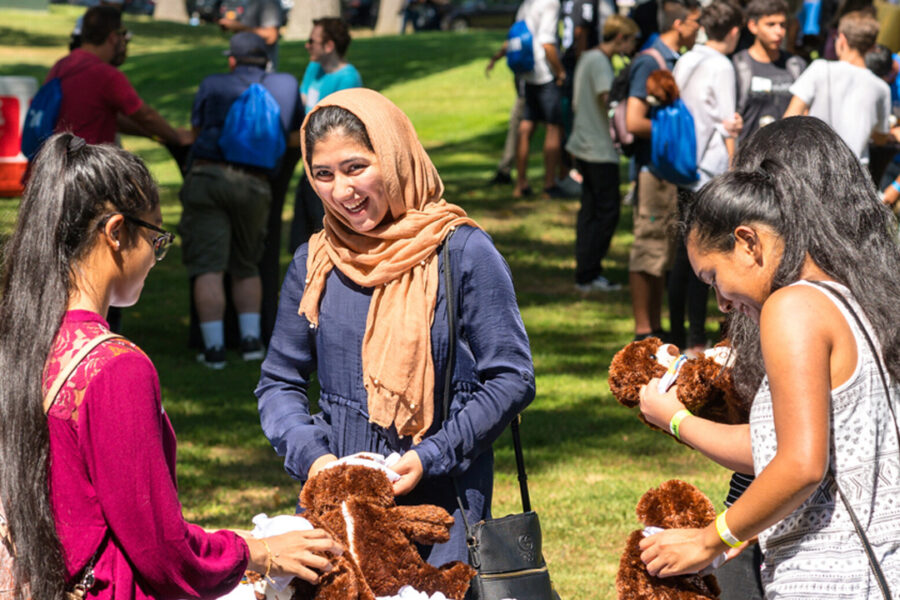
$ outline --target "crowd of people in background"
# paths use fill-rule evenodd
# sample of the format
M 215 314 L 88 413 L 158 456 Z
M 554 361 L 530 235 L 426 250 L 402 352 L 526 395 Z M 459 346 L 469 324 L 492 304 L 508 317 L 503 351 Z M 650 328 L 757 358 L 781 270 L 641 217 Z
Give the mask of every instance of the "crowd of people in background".
M 619 165 L 623 153 L 629 160 L 627 201 L 633 205 L 633 241 L 629 249 L 627 282 L 633 310 L 635 340 L 657 335 L 696 353 L 711 344 L 706 329 L 709 288 L 692 273 L 683 242 L 674 232 L 677 209 L 713 177 L 727 170 L 740 144 L 759 128 L 791 115 L 812 115 L 825 121 L 848 143 L 891 205 L 900 197 L 900 160 L 895 110 L 900 108 L 897 78 L 900 61 L 888 48 L 876 45 L 879 29 L 873 2 L 823 2 L 815 31 L 797 21 L 798 8 L 783 0 L 715 1 L 653 0 L 620 6 L 608 0 L 524 0 L 517 15 L 535 35 L 535 71 L 515 77 L 517 97 L 511 111 L 504 155 L 490 184 L 514 184 L 512 195 L 518 198 L 532 193 L 526 172 L 529 143 L 535 123 L 545 123 L 543 198 L 566 196 L 560 185 L 572 166 L 571 176 L 578 180 L 581 204 L 576 224 L 574 289 L 582 293 L 619 291 L 626 282 L 605 274 L 602 266 L 618 223 L 620 210 Z M 693 117 L 698 169 L 695 183 L 669 180 L 652 158 L 653 118 L 662 103 L 648 88 L 648 77 L 658 70 L 671 71 L 678 95 Z M 623 144 L 613 118 L 620 103 L 629 140 Z M 506 52 L 506 44 L 489 60 L 488 73 Z M 667 298 L 670 330 L 663 330 L 663 307 Z M 628 92 L 616 98 L 616 87 Z

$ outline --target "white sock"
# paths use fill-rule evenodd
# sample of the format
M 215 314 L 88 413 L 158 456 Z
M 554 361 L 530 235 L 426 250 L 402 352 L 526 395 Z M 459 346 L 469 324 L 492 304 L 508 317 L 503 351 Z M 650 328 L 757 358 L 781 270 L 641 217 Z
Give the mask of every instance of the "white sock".
M 256 312 L 257 313 L 242 313 L 238 314 L 239 327 L 242 339 L 247 337 L 256 338 L 260 338 L 261 329 L 260 322 L 260 313 Z
M 207 349 L 218 347 L 224 347 L 224 327 L 222 319 L 217 321 L 201 322 L 200 327 L 205 347 Z

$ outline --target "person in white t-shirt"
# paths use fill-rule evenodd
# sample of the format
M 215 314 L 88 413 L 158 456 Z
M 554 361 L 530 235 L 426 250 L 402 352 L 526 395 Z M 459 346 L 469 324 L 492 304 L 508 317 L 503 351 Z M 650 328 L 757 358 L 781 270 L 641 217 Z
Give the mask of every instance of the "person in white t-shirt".
M 576 223 L 576 256 L 575 287 L 582 292 L 619 290 L 621 285 L 609 281 L 603 274 L 602 261 L 608 250 L 619 219 L 620 208 L 619 185 L 619 157 L 610 136 L 608 112 L 608 96 L 615 75 L 610 60 L 615 54 L 629 54 L 633 51 L 639 28 L 634 21 L 619 15 L 611 15 L 603 28 L 601 44 L 584 52 L 578 60 L 574 75 L 574 91 L 573 96 L 574 124 L 566 148 L 575 160 L 577 169 L 582 174 L 581 204 Z
M 708 38 L 705 44 L 697 44 L 680 58 L 673 69 L 673 75 L 678 86 L 681 98 L 693 117 L 696 132 L 697 156 L 700 178 L 690 189 L 697 190 L 714 176 L 726 171 L 735 148 L 735 139 L 740 130 L 742 122 L 740 115 L 736 111 L 736 84 L 734 67 L 728 57 L 735 50 L 743 21 L 741 8 L 729 0 L 724 0 L 707 5 L 701 12 L 700 23 Z
M 513 196 L 520 197 L 531 194 L 527 178 L 527 167 L 530 142 L 537 122 L 543 122 L 546 127 L 544 146 L 544 196 L 560 196 L 564 195 L 556 184 L 556 175 L 561 158 L 562 126 L 561 87 L 565 81 L 565 71 L 560 60 L 557 46 L 558 18 L 560 7 L 559 0 L 524 0 L 517 12 L 516 21 L 524 20 L 533 37 L 534 69 L 530 72 L 523 74 L 525 103 L 522 120 L 519 126 L 519 136 L 516 155 L 517 175 Z
M 861 11 L 853 11 L 843 16 L 839 22 L 835 48 L 839 61 L 832 62 L 821 59 L 814 61 L 789 89 L 793 96 L 784 116 L 807 115 L 820 118 L 832 127 L 864 164 L 868 164 L 870 140 L 877 145 L 886 144 L 896 137 L 888 127 L 891 105 L 889 85 L 866 69 L 864 56 L 875 44 L 879 29 L 878 21 L 871 14 Z

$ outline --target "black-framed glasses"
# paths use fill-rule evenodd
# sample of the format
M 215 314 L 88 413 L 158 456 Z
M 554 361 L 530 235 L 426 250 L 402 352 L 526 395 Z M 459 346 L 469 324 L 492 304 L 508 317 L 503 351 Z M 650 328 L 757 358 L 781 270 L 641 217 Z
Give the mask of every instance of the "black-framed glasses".
M 126 42 L 128 42 L 132 39 L 132 35 L 127 28 L 125 28 L 118 30 L 118 34 L 123 37 Z
M 123 213 L 122 215 L 125 220 L 137 225 L 151 230 L 161 235 L 154 237 L 151 243 L 153 248 L 155 258 L 157 262 L 161 261 L 166 255 L 170 246 L 175 241 L 175 234 L 167 231 L 157 226 L 139 219 Z

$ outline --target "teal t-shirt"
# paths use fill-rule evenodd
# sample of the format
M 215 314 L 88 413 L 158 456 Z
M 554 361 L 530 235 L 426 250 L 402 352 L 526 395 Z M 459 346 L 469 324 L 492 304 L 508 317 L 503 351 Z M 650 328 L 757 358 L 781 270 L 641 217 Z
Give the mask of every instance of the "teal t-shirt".
M 311 62 L 305 72 L 300 87 L 301 94 L 305 99 L 305 109 L 307 113 L 323 98 L 335 92 L 348 88 L 362 87 L 362 80 L 360 75 L 353 65 L 349 64 L 331 73 L 326 73 L 318 62 Z

